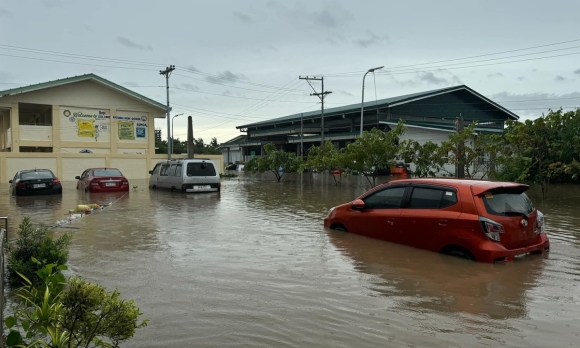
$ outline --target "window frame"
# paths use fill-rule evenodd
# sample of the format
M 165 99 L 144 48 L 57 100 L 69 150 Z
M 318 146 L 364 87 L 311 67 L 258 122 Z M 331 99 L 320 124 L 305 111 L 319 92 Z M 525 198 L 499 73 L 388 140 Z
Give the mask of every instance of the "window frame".
M 170 164 L 168 163 L 166 164 L 162 164 L 160 170 L 159 176 L 169 176 L 169 174 Z M 165 169 L 166 169 L 164 173 L 163 170 Z
M 403 207 L 405 209 L 411 209 L 415 210 L 419 209 L 430 210 L 442 210 L 456 206 L 460 200 L 458 196 L 458 192 L 457 188 L 450 186 L 438 185 L 424 184 L 411 184 L 404 200 Z M 415 188 L 430 189 L 444 191 L 442 192 L 449 191 L 455 193 L 456 200 L 454 204 L 443 207 L 440 206 L 443 201 L 443 195 L 438 208 L 411 207 L 410 206 L 412 195 Z
M 386 186 L 371 192 L 360 199 L 365 203 L 365 209 L 374 210 L 401 209 L 404 207 L 408 194 L 409 189 L 409 185 L 407 184 L 397 184 L 393 185 L 388 185 Z M 384 191 L 393 189 L 397 189 L 398 188 L 403 188 L 404 190 L 402 197 L 401 202 L 399 207 L 394 207 L 374 208 L 367 208 L 365 199 L 366 199 L 379 193 Z

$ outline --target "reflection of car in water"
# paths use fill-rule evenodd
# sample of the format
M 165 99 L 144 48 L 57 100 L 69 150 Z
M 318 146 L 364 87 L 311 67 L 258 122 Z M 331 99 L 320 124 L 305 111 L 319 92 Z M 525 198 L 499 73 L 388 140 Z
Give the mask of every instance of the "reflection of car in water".
M 529 186 L 516 183 L 446 179 L 403 179 L 377 186 L 353 201 L 331 209 L 324 222 L 324 226 L 392 242 L 484 262 L 498 262 L 511 261 L 518 256 L 549 251 L 549 242 L 544 230 L 544 221 L 543 214 L 536 210 L 524 192 Z
M 479 315 L 483 314 L 495 319 L 521 318 L 527 314 L 526 305 L 526 291 L 531 290 L 542 272 L 543 261 L 539 258 L 528 258 L 496 267 L 481 263 L 474 263 L 440 254 L 425 251 L 348 233 L 326 229 L 330 241 L 352 264 L 357 271 L 373 277 L 366 277 L 369 289 L 381 295 L 391 298 L 395 304 L 393 310 L 400 308 L 404 311 L 414 310 L 418 313 L 447 313 L 462 312 Z

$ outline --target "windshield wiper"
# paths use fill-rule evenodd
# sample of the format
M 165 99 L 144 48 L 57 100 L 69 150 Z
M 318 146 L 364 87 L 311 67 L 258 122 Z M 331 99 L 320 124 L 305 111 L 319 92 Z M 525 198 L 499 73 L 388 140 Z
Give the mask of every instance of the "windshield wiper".
M 501 213 L 506 216 L 521 216 L 526 220 L 528 220 L 529 219 L 527 214 L 522 212 L 508 211 L 506 212 Z

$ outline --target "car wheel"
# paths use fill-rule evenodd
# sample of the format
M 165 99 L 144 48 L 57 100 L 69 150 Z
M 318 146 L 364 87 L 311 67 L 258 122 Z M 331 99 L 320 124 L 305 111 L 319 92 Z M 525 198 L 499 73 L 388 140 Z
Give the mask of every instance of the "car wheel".
M 445 250 L 442 253 L 452 256 L 474 261 L 476 260 L 472 253 L 468 251 L 468 250 L 461 247 L 452 247 Z
M 331 227 L 331 228 L 337 231 L 348 232 L 348 230 L 342 225 L 338 225 Z

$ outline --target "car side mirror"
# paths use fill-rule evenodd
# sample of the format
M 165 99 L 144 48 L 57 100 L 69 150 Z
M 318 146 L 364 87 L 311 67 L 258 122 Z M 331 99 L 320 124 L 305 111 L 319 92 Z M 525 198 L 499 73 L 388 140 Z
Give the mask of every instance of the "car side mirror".
M 356 210 L 361 210 L 365 209 L 365 202 L 360 199 L 356 199 L 352 204 L 351 209 Z
M 75 176 L 76 181 L 77 180 L 80 180 L 82 178 L 79 176 Z
M 149 170 L 149 174 L 153 175 L 151 174 L 153 174 L 153 170 Z
M 12 183 L 13 181 L 14 180 L 9 180 L 9 183 Z

